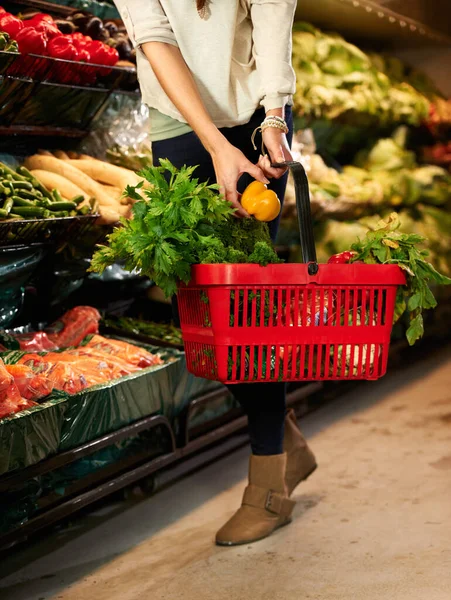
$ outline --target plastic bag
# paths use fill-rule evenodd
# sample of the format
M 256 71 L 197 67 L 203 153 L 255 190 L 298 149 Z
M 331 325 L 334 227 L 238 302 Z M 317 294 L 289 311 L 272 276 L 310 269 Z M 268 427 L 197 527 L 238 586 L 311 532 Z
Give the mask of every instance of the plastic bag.
M 2 360 L 0 358 L 0 419 L 6 416 L 34 406 L 36 403 L 23 398 L 22 397 L 12 375 L 7 370 Z
M 64 391 L 70 394 L 75 394 L 88 387 L 88 382 L 83 373 L 72 364 L 61 360 L 59 355 L 52 353 L 53 357 L 58 357 L 58 360 L 49 355 L 43 356 L 36 354 L 25 354 L 17 363 L 30 367 L 35 372 L 45 377 L 51 384 L 56 389 Z
M 120 376 L 124 376 L 140 370 L 140 367 L 136 366 L 117 356 L 98 351 L 94 348 L 82 347 L 65 352 L 64 354 L 76 357 L 96 359 L 106 363 L 109 369 L 118 371 Z
M 122 94 L 112 94 L 107 108 L 102 115 L 95 123 L 88 137 L 83 140 L 80 148 L 82 152 L 103 160 L 107 160 L 107 150 L 112 149 L 114 153 L 120 153 L 124 159 L 141 152 L 146 153 L 150 156 L 150 142 L 148 136 L 150 125 L 148 108 L 142 101 L 140 96 L 130 96 Z M 129 168 L 134 168 L 125 162 L 119 162 L 108 159 L 115 164 Z M 141 162 L 140 169 L 144 166 Z
M 96 349 L 103 353 L 110 354 L 114 356 L 119 356 L 131 364 L 143 368 L 150 366 L 163 364 L 163 362 L 159 356 L 151 353 L 144 349 L 127 343 L 122 341 L 105 338 L 96 334 L 88 343 L 86 347 Z
M 61 318 L 46 329 L 49 340 L 55 344 L 53 348 L 61 348 L 79 345 L 88 334 L 98 333 L 99 327 L 99 323 L 101 316 L 97 309 L 89 306 L 77 306 L 64 314 Z
M 40 331 L 39 332 L 18 334 L 15 337 L 19 344 L 21 350 L 29 352 L 36 352 L 52 350 L 57 349 L 56 345 L 53 341 L 48 338 L 47 333 Z
M 12 376 L 22 398 L 29 400 L 37 400 L 42 398 L 51 393 L 54 387 L 52 383 L 44 374 L 36 373 L 29 367 L 23 364 L 13 364 L 11 365 L 5 365 L 6 371 Z

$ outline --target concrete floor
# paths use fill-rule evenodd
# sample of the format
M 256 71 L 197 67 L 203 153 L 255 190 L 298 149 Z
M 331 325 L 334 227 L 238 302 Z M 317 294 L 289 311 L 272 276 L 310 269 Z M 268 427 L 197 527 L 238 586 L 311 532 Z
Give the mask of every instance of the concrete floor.
M 4 578 L 0 583 L 1 600 L 274 600 L 451 600 L 451 349 L 430 356 L 427 360 L 392 373 L 380 382 L 364 385 L 302 421 L 321 466 L 311 479 L 298 488 L 294 522 L 260 543 L 229 549 L 212 545 L 215 530 L 231 515 L 241 499 L 248 451 L 241 450 L 147 499 L 109 506 L 75 520 L 72 527 L 46 536 L 11 555 L 0 566 Z

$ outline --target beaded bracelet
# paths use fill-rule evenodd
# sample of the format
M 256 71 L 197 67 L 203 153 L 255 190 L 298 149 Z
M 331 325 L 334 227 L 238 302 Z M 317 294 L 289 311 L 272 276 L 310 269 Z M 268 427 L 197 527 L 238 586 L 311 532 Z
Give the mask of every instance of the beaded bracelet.
M 276 116 L 267 116 L 258 128 L 255 129 L 252 135 L 251 140 L 254 150 L 257 150 L 257 147 L 255 143 L 255 138 L 257 133 L 259 132 L 263 133 L 266 129 L 271 128 L 275 128 L 280 130 L 286 134 L 289 130 L 287 125 L 284 119 L 280 117 Z M 262 142 L 262 154 L 265 155 L 263 140 Z

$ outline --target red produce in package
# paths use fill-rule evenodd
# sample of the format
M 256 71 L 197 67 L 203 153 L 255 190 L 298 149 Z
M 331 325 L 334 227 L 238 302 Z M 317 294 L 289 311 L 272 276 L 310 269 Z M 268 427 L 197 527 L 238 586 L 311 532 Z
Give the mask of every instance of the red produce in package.
M 42 331 L 37 332 L 20 334 L 15 336 L 19 343 L 21 350 L 29 352 L 39 352 L 44 351 L 53 350 L 57 349 L 55 343 L 49 339 L 46 333 Z
M 120 357 L 128 363 L 143 368 L 155 365 L 163 364 L 161 358 L 148 352 L 144 349 L 127 343 L 122 341 L 106 338 L 96 335 L 87 343 L 86 347 L 95 349 L 102 353 L 111 354 L 111 355 Z
M 50 354 L 43 356 L 36 354 L 26 354 L 19 360 L 19 364 L 27 366 L 36 373 L 46 378 L 51 384 L 56 389 L 64 391 L 70 394 L 74 394 L 88 387 L 88 383 L 82 372 L 75 367 L 77 365 L 62 361 L 59 354 Z
M 8 372 L 13 378 L 21 396 L 28 400 L 37 400 L 50 394 L 53 389 L 53 384 L 43 373 L 36 373 L 29 367 L 23 364 L 5 365 L 5 367 Z
M 79 345 L 87 335 L 98 333 L 101 315 L 95 308 L 87 306 L 78 306 L 68 311 L 57 321 L 45 330 L 49 339 L 54 343 L 56 348 L 62 348 Z
M 12 375 L 7 370 L 2 360 L 0 358 L 0 419 L 9 415 L 31 407 L 36 405 L 36 403 L 26 399 L 22 398 L 18 387 Z

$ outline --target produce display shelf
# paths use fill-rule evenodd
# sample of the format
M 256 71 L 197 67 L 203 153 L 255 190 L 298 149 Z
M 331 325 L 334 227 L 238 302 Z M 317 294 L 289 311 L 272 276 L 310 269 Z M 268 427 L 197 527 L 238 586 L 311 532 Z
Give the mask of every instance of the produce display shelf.
M 451 46 L 451 37 L 435 30 L 418 21 L 397 13 L 371 0 L 308 0 L 303 0 L 297 4 L 296 19 L 310 22 L 319 27 L 339 32 L 353 41 L 359 41 L 364 45 L 375 43 L 379 46 L 383 45 L 385 49 L 402 47 L 447 46 Z
M 89 132 L 88 130 L 65 127 L 44 126 L 22 125 L 13 125 L 9 126 L 0 126 L 0 136 L 18 136 L 49 137 L 80 139 L 86 136 Z
M 144 431 L 150 431 L 158 427 L 165 431 L 167 445 L 163 453 L 143 463 L 133 465 L 129 463 L 128 468 L 124 470 L 125 465 L 118 461 L 115 472 L 110 469 L 108 478 L 100 471 L 97 477 L 96 485 L 92 485 L 92 476 L 88 478 L 91 485 L 76 495 L 66 495 L 62 493 L 57 504 L 50 507 L 14 529 L 0 536 L 0 550 L 5 549 L 46 527 L 109 495 L 148 477 L 160 470 L 171 466 L 244 430 L 248 420 L 241 412 L 231 411 L 232 420 L 227 420 L 227 414 L 222 419 L 222 424 L 206 431 L 196 437 L 190 435 L 190 415 L 194 408 L 201 403 L 207 403 L 216 398 L 226 396 L 228 391 L 222 388 L 190 402 L 181 418 L 184 427 L 178 441 L 168 419 L 161 415 L 152 415 L 122 428 L 42 461 L 25 469 L 0 478 L 0 494 L 33 478 L 74 462 L 95 452 Z M 297 407 L 322 388 L 322 383 L 316 382 L 298 386 L 288 394 L 287 405 Z M 225 454 L 247 443 L 247 436 L 241 436 L 221 454 Z M 304 405 L 300 411 L 304 414 L 313 410 L 319 405 Z
M 35 9 L 41 12 L 51 14 L 66 16 L 77 11 L 74 7 L 67 6 L 63 4 L 58 4 L 50 2 L 43 0 L 9 0 L 5 3 L 8 5 L 14 5 L 26 7 L 31 9 Z

